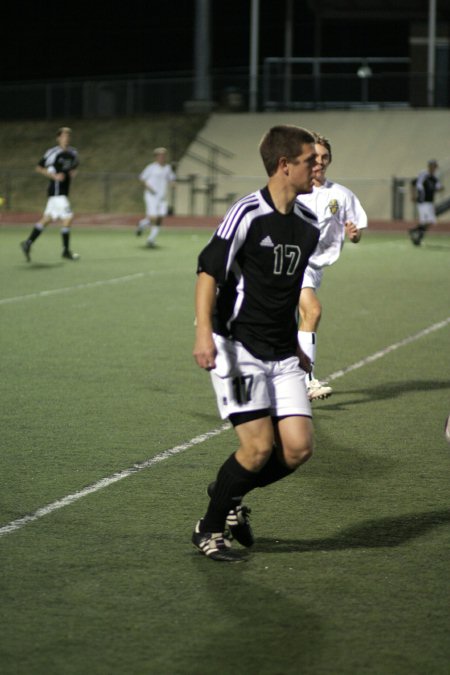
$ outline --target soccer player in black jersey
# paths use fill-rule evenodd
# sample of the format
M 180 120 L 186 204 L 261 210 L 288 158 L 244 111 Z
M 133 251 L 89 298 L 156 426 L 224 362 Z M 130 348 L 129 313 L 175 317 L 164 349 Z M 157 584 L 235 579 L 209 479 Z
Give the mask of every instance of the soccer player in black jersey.
M 34 226 L 28 239 L 20 244 L 27 261 L 31 260 L 30 252 L 33 242 L 40 236 L 44 229 L 51 221 L 58 220 L 62 221 L 61 233 L 63 246 L 62 257 L 69 260 L 77 260 L 80 256 L 70 250 L 70 230 L 74 215 L 72 211 L 68 197 L 70 188 L 71 180 L 75 175 L 79 163 L 77 150 L 70 146 L 71 131 L 70 127 L 61 127 L 57 133 L 57 145 L 47 150 L 36 167 L 37 172 L 49 179 L 47 192 L 48 198 L 43 216 Z
M 201 553 L 214 560 L 235 562 L 243 560 L 231 551 L 231 538 L 246 546 L 253 545 L 253 536 L 249 521 L 249 509 L 242 504 L 243 497 L 256 487 L 264 487 L 289 475 L 311 457 L 313 446 L 311 407 L 306 390 L 305 375 L 311 364 L 298 345 L 296 313 L 304 271 L 319 239 L 316 215 L 296 200 L 297 194 L 311 192 L 316 155 L 313 135 L 305 129 L 290 125 L 272 127 L 263 137 L 259 149 L 268 177 L 267 186 L 239 200 L 230 208 L 212 238 L 199 255 L 196 290 L 196 336 L 193 354 L 198 366 L 210 371 L 221 417 L 229 419 L 238 435 L 239 447 L 222 465 L 215 480 L 208 487 L 209 505 L 205 515 L 197 522 L 192 537 L 193 544 Z
M 436 173 L 438 169 L 438 161 L 433 159 L 428 161 L 428 170 L 424 170 L 420 172 L 416 179 L 412 180 L 412 198 L 416 205 L 418 218 L 418 222 L 417 226 L 409 230 L 409 235 L 412 242 L 415 246 L 420 246 L 426 232 L 431 225 L 436 225 L 437 221 L 434 201 L 435 193 L 444 189 Z

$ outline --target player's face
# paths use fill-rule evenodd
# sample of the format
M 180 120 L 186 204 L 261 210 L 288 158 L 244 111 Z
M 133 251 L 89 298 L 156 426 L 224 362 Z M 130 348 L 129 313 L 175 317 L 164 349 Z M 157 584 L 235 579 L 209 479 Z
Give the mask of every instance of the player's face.
M 59 145 L 63 148 L 69 147 L 68 146 L 70 142 L 71 136 L 70 132 L 66 131 L 62 131 L 58 138 Z
M 291 161 L 287 162 L 292 184 L 297 194 L 308 193 L 312 191 L 313 183 L 313 174 L 316 164 L 316 154 L 314 144 L 303 144 L 301 154 Z
M 315 184 L 323 184 L 325 181 L 325 177 L 326 171 L 330 163 L 330 156 L 329 152 L 326 147 L 320 144 L 315 145 L 317 163 L 314 169 L 314 180 Z

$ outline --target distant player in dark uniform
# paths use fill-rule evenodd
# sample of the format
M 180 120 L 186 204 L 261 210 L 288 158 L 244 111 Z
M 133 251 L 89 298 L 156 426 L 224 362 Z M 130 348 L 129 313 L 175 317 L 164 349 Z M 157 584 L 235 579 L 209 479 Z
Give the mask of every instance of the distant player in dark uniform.
M 70 188 L 71 180 L 75 175 L 79 163 L 77 150 L 70 146 L 71 131 L 70 127 L 61 127 L 57 133 L 57 145 L 49 149 L 40 160 L 36 168 L 37 172 L 50 179 L 47 192 L 48 198 L 43 216 L 34 226 L 29 238 L 20 244 L 27 261 L 31 260 L 30 252 L 32 244 L 41 234 L 46 226 L 52 221 L 61 220 L 62 224 L 61 232 L 63 248 L 62 257 L 71 260 L 77 260 L 79 255 L 71 251 L 69 246 L 71 226 L 74 215 L 72 211 L 68 197 Z
M 304 271 L 319 239 L 316 215 L 295 199 L 298 194 L 310 192 L 316 158 L 313 135 L 304 129 L 289 124 L 271 128 L 260 142 L 260 151 L 269 179 L 266 187 L 239 200 L 231 207 L 208 244 L 199 255 L 196 294 L 196 337 L 193 354 L 199 367 L 210 371 L 221 417 L 229 419 L 238 435 L 239 449 L 226 460 L 208 489 L 210 500 L 206 514 L 197 522 L 192 537 L 193 545 L 210 559 L 233 562 L 243 560 L 231 552 L 231 537 L 246 547 L 253 544 L 253 536 L 248 517 L 249 509 L 241 503 L 244 496 L 256 487 L 264 487 L 289 475 L 311 456 L 313 444 L 311 405 L 307 394 L 305 376 L 311 364 L 297 343 L 297 308 Z
M 428 161 L 428 170 L 424 170 L 420 172 L 416 179 L 412 180 L 412 198 L 416 205 L 419 223 L 416 227 L 409 230 L 409 235 L 413 244 L 419 247 L 426 232 L 431 225 L 435 225 L 437 221 L 434 202 L 435 193 L 444 189 L 436 173 L 438 166 L 438 162 L 433 159 Z

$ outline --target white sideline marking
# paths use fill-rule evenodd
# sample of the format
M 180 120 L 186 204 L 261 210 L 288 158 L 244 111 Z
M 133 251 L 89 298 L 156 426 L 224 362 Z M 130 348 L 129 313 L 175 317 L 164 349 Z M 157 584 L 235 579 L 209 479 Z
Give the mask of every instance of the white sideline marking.
M 59 509 L 69 505 L 90 494 L 94 493 L 136 473 L 165 460 L 209 439 L 222 433 L 231 427 L 228 422 L 220 427 L 200 435 L 184 443 L 162 452 L 152 458 L 140 463 L 135 464 L 129 468 L 102 479 L 83 489 L 38 509 L 31 514 L 19 518 L 0 528 L 0 537 L 13 532 Z M 328 375 L 327 380 L 334 380 L 354 370 L 358 369 L 383 357 L 395 350 L 417 340 L 450 324 L 450 316 L 448 318 L 416 333 L 373 354 L 345 368 Z
M 49 290 L 45 290 L 25 295 L 12 297 L 8 298 L 0 299 L 0 305 L 11 303 L 53 295 L 70 292 L 74 290 L 78 290 L 105 285 L 130 281 L 145 276 L 145 273 L 141 272 L 135 274 L 104 280 L 55 289 Z
M 111 476 L 104 478 L 89 486 L 81 490 L 38 509 L 34 513 L 19 518 L 0 528 L 0 536 L 13 532 L 28 524 L 45 516 L 57 510 L 73 503 L 84 497 L 107 487 L 133 474 L 143 470 L 182 452 L 215 436 L 230 428 L 230 426 L 227 422 L 220 427 L 200 435 L 185 443 L 164 451 L 150 459 L 135 464 L 128 469 L 116 473 Z
M 345 368 L 331 374 L 324 379 L 328 380 L 333 380 L 343 376 L 352 371 L 358 369 L 383 357 L 399 348 L 411 343 L 450 324 L 450 317 L 449 317 L 442 321 L 434 324 L 422 330 L 415 334 L 389 346 Z

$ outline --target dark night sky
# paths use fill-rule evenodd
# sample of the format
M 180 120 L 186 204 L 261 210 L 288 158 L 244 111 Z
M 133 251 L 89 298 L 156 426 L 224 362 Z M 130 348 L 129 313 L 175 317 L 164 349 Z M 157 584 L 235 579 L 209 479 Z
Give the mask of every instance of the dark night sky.
M 118 5 L 93 1 L 89 10 L 85 4 L 46 2 L 24 3 L 20 1 L 8 4 L 0 43 L 3 81 L 20 81 L 173 71 L 192 71 L 194 64 L 194 37 L 195 0 L 181 0 L 176 3 L 132 0 Z M 395 22 L 373 22 L 369 24 L 335 21 L 325 23 L 322 56 L 406 56 L 408 52 L 407 31 Z M 250 0 L 211 0 L 211 69 L 249 67 Z M 260 0 L 260 62 L 266 56 L 284 56 L 284 0 Z M 307 3 L 294 3 L 294 56 L 313 56 L 314 15 L 308 9 L 300 11 Z

